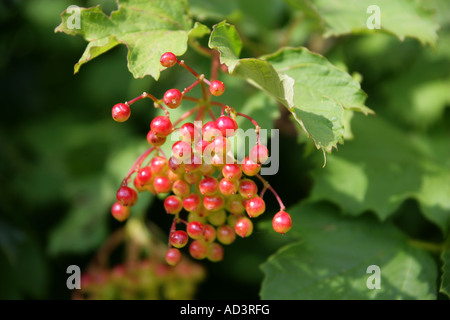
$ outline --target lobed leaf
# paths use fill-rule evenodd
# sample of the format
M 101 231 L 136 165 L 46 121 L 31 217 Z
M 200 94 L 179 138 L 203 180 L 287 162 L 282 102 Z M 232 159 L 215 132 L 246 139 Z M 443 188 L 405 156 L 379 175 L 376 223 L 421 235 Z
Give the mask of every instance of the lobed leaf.
M 374 211 L 380 219 L 385 219 L 394 213 L 403 201 L 409 198 L 417 199 L 425 216 L 441 228 L 444 234 L 450 230 L 450 172 L 448 140 L 448 135 L 443 134 L 428 138 L 406 134 L 396 127 L 378 116 L 369 120 L 355 115 L 355 120 L 352 124 L 352 129 L 356 138 L 346 143 L 345 147 L 340 152 L 329 157 L 326 168 L 313 171 L 314 184 L 309 198 L 313 201 L 324 199 L 332 201 L 340 206 L 346 212 L 353 215 L 357 215 L 369 210 Z
M 294 224 L 290 232 L 302 238 L 300 242 L 295 242 L 282 248 L 265 262 L 261 267 L 265 275 L 260 294 L 262 299 L 318 299 L 322 300 L 377 299 L 435 299 L 437 272 L 436 263 L 429 254 L 410 245 L 406 237 L 392 225 L 378 222 L 371 217 L 347 218 L 341 216 L 336 208 L 324 203 L 311 203 L 297 205 L 286 210 L 291 214 Z M 370 266 L 379 267 L 379 289 L 371 286 L 376 284 L 374 271 L 371 271 Z
M 79 15 L 80 29 L 74 28 L 71 23 L 75 19 L 73 11 L 64 11 L 61 16 L 63 21 L 54 31 L 74 35 L 81 35 L 89 42 L 81 58 L 75 66 L 75 73 L 77 73 L 82 65 L 110 50 L 119 44 L 125 44 L 128 49 L 128 68 L 135 78 L 142 78 L 150 74 L 155 80 L 159 78 L 161 66 L 159 60 L 164 52 L 170 51 L 178 56 L 184 54 L 187 49 L 187 42 L 192 26 L 192 22 L 187 13 L 187 2 L 183 0 L 170 1 L 170 6 L 167 0 L 121 0 L 118 4 L 118 10 L 112 12 L 110 16 L 105 15 L 99 6 L 88 8 L 80 8 Z M 202 35 L 204 32 L 195 31 L 192 36 Z M 197 24 L 194 29 L 198 28 Z
M 317 148 L 330 152 L 338 143 L 342 143 L 345 135 L 344 122 L 345 124 L 344 110 L 353 110 L 368 114 L 373 112 L 363 104 L 366 97 L 359 84 L 347 73 L 337 68 L 321 55 L 313 53 L 305 48 L 284 48 L 271 55 L 264 56 L 259 59 L 253 58 L 239 59 L 241 44 L 238 40 L 239 36 L 234 28 L 223 22 L 213 28 L 210 38 L 210 47 L 219 49 L 221 62 L 226 64 L 233 75 L 240 76 L 272 97 L 289 109 L 294 118 L 314 141 Z

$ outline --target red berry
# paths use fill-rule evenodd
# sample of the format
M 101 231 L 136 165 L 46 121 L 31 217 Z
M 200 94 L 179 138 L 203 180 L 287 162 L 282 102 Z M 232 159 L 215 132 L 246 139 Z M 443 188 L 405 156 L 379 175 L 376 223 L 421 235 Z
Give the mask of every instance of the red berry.
M 225 164 L 223 168 L 222 169 L 222 173 L 225 178 L 232 180 L 238 180 L 240 179 L 242 175 L 242 171 L 240 166 L 238 164 L 234 163 L 232 164 Z
M 208 146 L 210 143 L 211 142 L 201 139 L 196 142 L 194 147 L 196 152 L 202 155 L 203 155 L 204 151 Z
M 223 94 L 225 90 L 225 86 L 224 83 L 218 80 L 214 80 L 216 81 L 212 81 L 210 85 L 210 90 L 211 94 L 215 96 L 219 96 Z
M 209 246 L 207 257 L 207 259 L 213 262 L 218 262 L 223 260 L 224 251 L 222 246 L 220 244 L 213 242 L 215 243 L 210 243 Z
M 147 190 L 148 185 L 150 185 L 151 184 L 146 185 L 144 184 L 140 181 L 138 176 L 136 175 L 133 181 L 134 186 L 137 191 L 139 192 L 143 192 Z
M 212 226 L 208 224 L 206 224 L 204 230 L 203 236 L 203 240 L 208 243 L 209 243 L 213 242 L 216 238 L 216 229 Z
M 177 196 L 173 195 L 169 195 L 164 201 L 164 207 L 167 213 L 170 214 L 175 214 L 179 213 L 182 209 L 183 208 L 182 204 L 182 200 Z
M 190 122 L 187 122 L 181 126 L 179 130 L 180 132 L 181 139 L 187 142 L 192 142 L 194 141 L 195 133 L 196 132 L 194 124 Z
M 161 56 L 160 61 L 161 65 L 168 68 L 174 66 L 177 62 L 177 57 L 171 52 L 166 52 Z
M 181 174 L 185 172 L 184 166 L 182 162 L 180 160 L 173 156 L 171 156 L 168 161 L 168 165 L 170 170 L 177 174 Z
M 241 165 L 242 170 L 245 175 L 250 176 L 252 176 L 257 175 L 262 165 L 255 163 L 247 156 L 248 157 L 245 157 L 243 162 Z
M 116 199 L 117 197 L 118 202 L 124 206 L 133 206 L 137 201 L 138 196 L 136 191 L 133 189 L 127 186 L 123 186 L 121 187 L 120 187 L 116 194 Z
M 168 250 L 165 257 L 166 262 L 170 265 L 173 266 L 177 265 L 180 261 L 182 257 L 181 253 L 178 249 L 174 248 L 172 248 Z
M 186 211 L 191 212 L 197 211 L 199 207 L 201 204 L 201 200 L 200 196 L 194 193 L 191 193 L 191 194 L 185 197 L 182 202 L 183 206 L 183 207 Z
M 172 124 L 168 116 L 156 116 L 152 121 L 150 127 L 154 134 L 160 137 L 165 137 L 169 135 L 172 131 Z
M 212 211 L 216 211 L 222 209 L 224 206 L 224 199 L 222 196 L 218 195 L 213 195 L 209 196 L 204 196 L 203 201 L 203 205 L 207 210 Z
M 250 159 L 253 163 L 262 164 L 266 162 L 268 158 L 268 154 L 269 154 L 267 147 L 263 145 L 257 144 L 251 149 L 249 157 Z
M 224 136 L 218 136 L 214 138 L 214 139 L 210 144 L 211 147 L 215 154 L 219 155 L 225 155 L 230 149 L 230 143 L 228 139 Z M 226 160 L 222 160 L 221 164 L 225 164 Z
M 217 228 L 217 238 L 219 242 L 226 245 L 230 244 L 234 242 L 236 237 L 236 234 L 234 230 L 231 226 L 227 225 L 223 225 Z
M 187 244 L 188 240 L 188 235 L 185 231 L 179 230 L 171 233 L 169 240 L 170 244 L 175 247 L 177 248 L 181 248 L 185 246 Z
M 230 180 L 226 178 L 222 178 L 219 184 L 219 189 L 222 194 L 226 196 L 232 195 L 237 193 L 239 188 L 239 184 L 238 181 L 234 180 Z
M 150 182 L 152 178 L 152 171 L 150 167 L 146 166 L 146 167 L 141 168 L 138 170 L 137 177 L 139 181 L 142 185 L 146 185 L 146 184 L 150 183 Z
M 233 119 L 229 117 L 225 116 L 220 116 L 215 122 L 217 127 L 220 131 L 224 137 L 230 137 L 234 135 L 235 134 L 238 127 L 236 121 Z
M 155 190 L 156 193 L 165 193 L 170 192 L 172 187 L 172 183 L 171 182 L 167 176 L 156 176 L 153 182 L 153 186 Z
M 212 195 L 216 193 L 219 189 L 219 183 L 217 179 L 213 177 L 206 177 L 199 182 L 199 190 L 201 194 L 206 195 Z
M 130 213 L 130 208 L 126 206 L 124 206 L 118 202 L 115 202 L 112 207 L 111 209 L 111 213 L 115 219 L 121 222 L 126 220 L 129 217 Z
M 235 228 L 236 235 L 237 234 L 242 237 L 247 237 L 251 235 L 253 231 L 253 224 L 251 220 L 245 217 L 241 217 L 236 223 L 234 228 Z
M 256 194 L 258 190 L 256 183 L 252 180 L 248 179 L 243 179 L 240 181 L 239 188 L 239 194 L 245 199 L 249 199 L 253 198 Z
M 150 164 L 151 171 L 153 175 L 162 175 L 166 174 L 169 168 L 168 165 L 168 161 L 165 157 L 159 156 L 155 156 L 151 161 L 151 166 Z
M 292 220 L 289 214 L 286 212 L 282 210 L 283 211 L 280 211 L 274 215 L 272 223 L 273 229 L 277 232 L 281 234 L 284 234 L 290 230 L 292 226 Z
M 185 167 L 186 171 L 191 172 L 195 172 L 200 170 L 202 166 L 202 157 L 195 153 L 191 155 L 191 157 L 190 161 L 186 161 L 185 163 Z
M 182 93 L 177 89 L 168 89 L 170 90 L 166 91 L 163 97 L 163 100 L 164 102 L 169 108 L 174 109 L 178 107 L 181 103 L 182 99 Z
M 192 156 L 192 149 L 190 143 L 181 140 L 176 142 L 175 142 L 172 147 L 172 156 L 183 163 L 185 163 L 189 162 Z
M 151 145 L 156 147 L 164 144 L 166 140 L 166 137 L 162 137 L 158 136 L 151 130 L 150 130 L 147 135 L 147 140 Z
M 131 112 L 130 108 L 127 104 L 121 103 L 117 103 L 119 104 L 114 105 L 112 109 L 112 116 L 115 121 L 119 122 L 123 122 L 127 120 L 130 116 Z
M 195 240 L 203 238 L 204 234 L 205 226 L 203 223 L 196 221 L 191 221 L 193 222 L 189 222 L 186 228 L 186 230 L 189 236 L 190 237 Z
M 257 196 L 247 201 L 245 208 L 246 210 L 248 215 L 253 218 L 258 216 L 265 212 L 265 203 L 263 199 Z
M 195 240 L 193 241 L 192 241 L 189 247 L 189 251 L 191 256 L 196 259 L 202 259 L 206 258 L 207 255 L 209 250 L 209 245 L 205 242 L 202 240 Z
M 202 128 L 202 138 L 207 141 L 209 142 L 213 140 L 215 137 L 220 136 L 221 136 L 221 131 L 218 129 L 215 121 L 209 121 L 205 123 Z
M 186 182 L 182 180 L 175 180 L 172 186 L 172 190 L 174 194 L 182 198 L 183 198 L 189 195 L 190 193 L 190 185 Z

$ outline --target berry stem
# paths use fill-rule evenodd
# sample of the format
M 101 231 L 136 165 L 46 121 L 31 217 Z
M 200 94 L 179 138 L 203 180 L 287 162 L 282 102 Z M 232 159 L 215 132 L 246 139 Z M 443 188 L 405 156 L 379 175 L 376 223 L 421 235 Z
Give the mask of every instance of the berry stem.
M 199 110 L 195 119 L 195 121 L 198 121 L 203 120 L 204 116 L 204 114 L 205 106 L 202 105 Z
M 183 96 L 190 91 L 197 85 L 201 82 L 200 81 L 198 78 L 195 82 L 183 90 L 182 95 Z
M 216 118 L 212 110 L 210 109 L 208 109 L 208 112 L 210 116 L 213 121 L 216 121 Z
M 177 60 L 178 64 L 186 69 L 198 79 L 200 78 L 200 75 L 196 72 L 190 67 L 186 64 L 185 64 L 184 60 Z
M 280 211 L 284 211 L 285 207 L 281 199 L 277 193 L 270 185 L 267 180 L 266 180 L 259 174 L 256 175 L 256 176 L 264 185 L 264 187 L 263 192 L 264 190 L 264 189 L 268 189 L 273 193 L 277 200 L 280 206 Z
M 132 166 L 128 172 L 127 176 L 124 178 L 121 185 L 123 186 L 127 186 L 129 184 L 131 175 L 135 172 L 139 170 L 140 167 L 144 161 L 147 156 L 153 151 L 157 149 L 156 147 L 151 147 L 148 149 L 136 159 L 135 163 Z
M 129 101 L 128 101 L 124 103 L 130 106 L 137 101 L 144 98 L 149 98 L 155 102 L 156 103 L 160 103 L 160 102 L 157 98 L 152 95 L 148 93 L 144 92 L 139 96 Z

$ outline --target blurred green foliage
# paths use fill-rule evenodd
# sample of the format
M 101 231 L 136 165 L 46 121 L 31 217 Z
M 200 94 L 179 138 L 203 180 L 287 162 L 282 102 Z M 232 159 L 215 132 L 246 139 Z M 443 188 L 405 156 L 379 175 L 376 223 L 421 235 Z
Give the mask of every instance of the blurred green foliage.
M 70 4 L 85 7 L 101 4 L 107 14 L 116 8 L 115 1 L 11 0 L 0 2 L 0 86 L 3 96 L 0 139 L 0 299 L 70 299 L 71 291 L 66 288 L 66 267 L 75 264 L 85 268 L 107 236 L 122 225 L 111 218 L 109 212 L 117 187 L 136 157 L 147 148 L 146 136 L 150 119 L 156 114 L 150 103 L 137 105 L 126 125 L 113 122 L 110 113 L 112 105 L 135 97 L 145 91 L 161 97 L 168 87 L 185 87 L 187 74 L 171 70 L 162 73 L 158 83 L 149 77 L 134 80 L 126 65 L 126 47 L 119 46 L 83 67 L 76 76 L 72 69 L 86 46 L 84 39 L 53 32 L 61 20 L 60 15 Z M 324 39 L 319 22 L 289 4 L 280 0 L 224 1 L 189 0 L 192 16 L 210 27 L 223 19 L 235 24 L 243 40 L 242 58 L 272 53 L 282 46 L 305 46 L 324 55 L 331 61 L 362 81 L 361 86 L 368 95 L 367 105 L 377 114 L 364 119 L 355 117 L 351 120 L 354 136 L 330 156 L 328 165 L 322 170 L 323 156 L 276 105 L 250 86 L 224 75 L 229 84 L 227 93 L 219 99 L 244 109 L 261 123 L 280 129 L 280 172 L 269 180 L 289 208 L 301 201 L 324 200 L 333 202 L 345 213 L 353 215 L 369 214 L 390 225 L 398 227 L 403 235 L 428 243 L 446 243 L 450 224 L 450 111 L 450 7 L 445 0 L 426 1 L 427 8 L 435 11 L 434 19 L 440 26 L 436 48 L 424 46 L 416 39 L 399 40 L 388 33 L 360 34 Z M 225 260 L 217 264 L 205 262 L 208 277 L 198 290 L 197 298 L 217 298 L 258 299 L 264 275 L 259 266 L 280 247 L 302 236 L 301 228 L 294 235 L 278 236 L 258 226 L 253 235 L 226 248 Z M 132 214 L 144 216 L 168 231 L 171 221 L 165 217 L 160 198 L 142 197 Z M 432 255 L 442 275 L 442 292 L 448 294 L 449 254 L 445 250 Z M 200 72 L 208 74 L 211 61 L 189 49 L 183 57 Z M 267 210 L 274 212 L 278 209 L 275 199 L 267 198 Z M 270 112 L 259 112 L 262 103 Z M 419 254 L 429 267 L 429 258 Z M 430 272 L 432 278 L 436 277 L 437 270 Z M 283 259 L 282 254 L 272 259 Z

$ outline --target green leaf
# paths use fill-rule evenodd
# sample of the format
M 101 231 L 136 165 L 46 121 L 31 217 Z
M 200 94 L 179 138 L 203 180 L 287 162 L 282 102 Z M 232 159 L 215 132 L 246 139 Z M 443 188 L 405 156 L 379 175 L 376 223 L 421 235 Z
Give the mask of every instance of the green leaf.
M 410 245 L 407 238 L 397 229 L 389 224 L 383 224 L 368 216 L 356 218 L 342 217 L 336 208 L 323 203 L 298 204 L 288 210 L 293 220 L 293 228 L 289 233 L 299 236 L 302 240 L 283 247 L 266 261 L 261 267 L 265 275 L 260 294 L 262 299 L 318 299 L 322 300 L 375 299 L 436 299 L 437 266 L 434 260 L 429 254 Z M 379 267 L 379 289 L 369 289 L 368 284 L 374 284 L 375 273 L 367 269 L 370 265 Z
M 299 9 L 320 22 L 323 27 L 326 36 L 337 36 L 352 33 L 365 33 L 369 32 L 368 24 L 371 25 L 371 18 L 376 12 L 367 9 L 373 5 L 379 7 L 380 17 L 380 24 L 381 30 L 393 34 L 403 41 L 407 37 L 417 38 L 422 44 L 435 45 L 438 37 L 437 32 L 439 26 L 434 20 L 433 12 L 422 7 L 420 1 L 399 0 L 395 1 L 385 0 L 351 0 L 347 1 L 331 0 L 287 0 L 290 4 Z
M 230 73 L 233 71 L 238 61 L 239 57 L 242 47 L 242 42 L 234 26 L 222 21 L 222 22 L 213 26 L 213 31 L 211 34 L 208 45 L 212 49 L 217 49 L 220 53 L 220 62 L 227 65 Z
M 344 123 L 349 116 L 344 117 L 344 110 L 354 110 L 368 114 L 373 112 L 364 105 L 366 94 L 360 89 L 360 84 L 347 73 L 331 64 L 325 57 L 311 52 L 305 48 L 284 48 L 273 54 L 260 58 L 238 59 L 241 45 L 237 31 L 224 21 L 213 28 L 210 38 L 209 47 L 219 49 L 221 62 L 226 64 L 232 74 L 242 77 L 256 87 L 262 90 L 289 109 L 294 118 L 314 141 L 317 148 L 330 152 L 332 148 L 343 142 L 345 134 Z
M 61 16 L 63 21 L 54 31 L 74 35 L 82 35 L 89 43 L 78 63 L 74 66 L 76 74 L 80 67 L 91 60 L 108 51 L 119 44 L 125 44 L 128 48 L 128 68 L 135 78 L 142 78 L 147 75 L 151 75 L 155 79 L 159 78 L 161 66 L 159 60 L 164 52 L 170 51 L 177 55 L 183 55 L 187 49 L 188 34 L 191 29 L 192 23 L 186 12 L 187 2 L 182 0 L 151 0 L 147 1 L 133 0 L 120 0 L 118 10 L 112 12 L 109 17 L 102 12 L 100 6 L 89 8 L 81 8 L 79 17 L 80 25 L 79 29 L 74 28 L 71 23 L 74 18 L 73 12 L 64 11 Z
M 316 147 L 329 152 L 336 146 L 338 142 L 342 143 L 345 131 L 344 124 L 344 109 L 359 111 L 367 114 L 373 112 L 363 104 L 367 95 L 361 90 L 359 83 L 348 74 L 335 67 L 323 57 L 313 53 L 304 48 L 295 49 L 285 48 L 272 55 L 263 57 L 263 59 L 241 59 L 237 65 L 234 73 L 246 79 L 251 83 L 265 91 L 289 109 L 294 118 L 315 142 Z
M 314 182 L 310 197 L 311 201 L 322 200 L 328 200 L 338 204 L 347 214 L 358 215 L 367 210 L 373 210 L 379 218 L 385 219 L 394 213 L 403 201 L 409 198 L 417 199 L 424 214 L 428 219 L 438 225 L 445 234 L 450 228 L 450 170 L 448 142 L 450 138 L 448 134 L 426 137 L 407 134 L 384 120 L 380 116 L 368 118 L 360 117 L 355 114 L 352 129 L 356 138 L 347 142 L 339 152 L 328 157 L 327 167 L 314 170 L 312 174 Z

